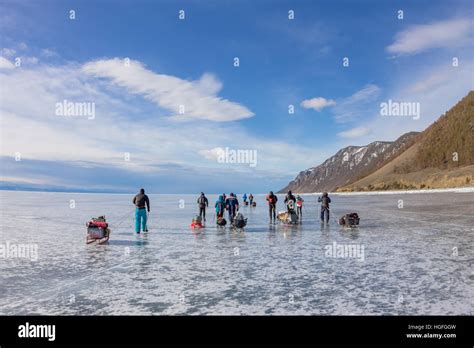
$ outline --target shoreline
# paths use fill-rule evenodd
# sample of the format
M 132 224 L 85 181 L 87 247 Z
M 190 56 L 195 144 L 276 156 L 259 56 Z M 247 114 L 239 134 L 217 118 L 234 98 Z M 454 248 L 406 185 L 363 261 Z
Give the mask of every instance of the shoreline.
M 402 194 L 416 194 L 421 193 L 425 194 L 430 193 L 445 193 L 449 192 L 456 193 L 474 193 L 474 187 L 461 187 L 457 188 L 451 188 L 429 189 L 407 190 L 397 190 L 375 191 L 364 191 L 342 192 L 328 192 L 332 195 L 338 195 L 342 196 L 349 195 L 347 196 L 354 195 L 379 195 Z M 297 194 L 314 195 L 318 195 L 322 192 L 315 192 L 313 193 L 299 193 Z

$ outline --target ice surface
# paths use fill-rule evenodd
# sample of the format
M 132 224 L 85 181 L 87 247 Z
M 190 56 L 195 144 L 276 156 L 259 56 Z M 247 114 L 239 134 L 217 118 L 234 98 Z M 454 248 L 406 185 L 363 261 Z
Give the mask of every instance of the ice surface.
M 306 315 L 379 314 L 424 314 L 473 315 L 474 193 L 423 193 L 380 195 L 332 195 L 330 227 L 322 227 L 318 218 L 318 207 L 315 195 L 305 195 L 304 217 L 301 226 L 269 225 L 264 195 L 256 195 L 257 208 L 242 207 L 241 211 L 249 219 L 245 231 L 216 229 L 212 207 L 208 211 L 207 228 L 201 233 L 193 233 L 188 226 L 197 210 L 196 195 L 150 195 L 152 209 L 148 236 L 137 239 L 132 230 L 133 208 L 130 195 L 13 192 L 1 191 L 1 222 L 0 243 L 32 243 L 38 245 L 38 261 L 19 258 L 0 258 L 0 314 L 63 314 L 67 315 L 116 314 L 302 314 Z M 86 223 L 91 217 L 105 214 L 112 230 L 110 245 L 85 245 Z M 344 245 L 353 244 L 364 246 L 364 260 L 326 257 L 325 249 L 334 242 Z M 335 219 L 346 212 L 358 211 L 362 223 L 358 230 L 343 230 L 337 224 Z M 284 209 L 281 195 L 277 211 Z M 211 206 L 217 196 L 209 195 Z M 70 199 L 75 200 L 75 208 L 70 208 Z M 180 200 L 184 200 L 185 207 L 180 209 Z M 399 208 L 399 200 L 403 200 L 403 208 Z

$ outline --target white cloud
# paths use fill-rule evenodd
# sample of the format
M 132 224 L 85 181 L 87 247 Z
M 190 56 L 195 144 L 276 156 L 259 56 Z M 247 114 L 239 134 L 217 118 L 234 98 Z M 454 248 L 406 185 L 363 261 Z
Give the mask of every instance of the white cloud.
M 199 151 L 199 155 L 200 153 L 206 159 L 215 161 L 220 157 L 218 156 L 222 156 L 225 152 L 224 148 L 220 147 L 214 147 L 216 148 L 208 149 L 204 149 Z
M 335 120 L 340 123 L 350 122 L 351 121 L 359 118 L 365 116 L 369 108 L 375 106 L 374 102 L 380 94 L 380 88 L 376 85 L 372 84 L 368 84 L 350 96 L 344 99 L 335 106 L 333 110 L 334 112 Z
M 373 100 L 378 95 L 380 91 L 379 87 L 373 84 L 369 84 L 363 87 L 363 88 L 344 100 L 344 103 L 348 103 L 346 104 L 353 103 L 364 102 L 369 100 Z
M 14 64 L 7 59 L 3 57 L 0 56 L 0 69 L 13 69 L 15 67 Z
M 22 64 L 26 63 L 27 64 L 38 64 L 39 61 L 37 57 L 31 56 L 21 56 L 20 59 Z
M 123 59 L 116 59 L 94 61 L 84 65 L 83 71 L 96 77 L 109 78 L 115 85 L 125 88 L 131 93 L 141 95 L 150 100 L 160 107 L 172 112 L 181 118 L 190 119 L 202 119 L 214 121 L 232 121 L 251 117 L 255 114 L 244 106 L 219 97 L 215 94 L 223 87 L 215 77 L 209 74 L 204 74 L 199 81 L 189 81 L 165 74 L 158 74 L 145 68 L 140 62 L 131 60 L 128 67 Z M 184 106 L 184 114 L 180 114 L 182 106 Z
M 0 72 L 1 83 L 9 88 L 2 91 L 2 103 L 0 103 L 1 135 L 2 144 L 0 154 L 4 156 L 14 156 L 15 152 L 22 152 L 22 159 L 76 162 L 87 162 L 143 173 L 158 172 L 162 166 L 172 164 L 202 169 L 235 170 L 234 166 L 226 167 L 216 161 L 218 148 L 253 149 L 258 151 L 259 162 L 256 168 L 238 168 L 242 171 L 252 171 L 253 175 L 264 172 L 268 178 L 288 175 L 325 159 L 326 152 L 316 152 L 310 147 L 287 143 L 283 140 L 263 138 L 255 135 L 237 123 L 203 122 L 189 122 L 177 124 L 166 117 L 150 114 L 148 104 L 135 99 L 130 103 L 130 95 L 110 88 L 110 83 L 83 72 L 82 66 L 72 63 L 60 66 L 48 66 L 41 64 Z M 96 106 L 95 120 L 55 116 L 55 104 L 64 100 L 82 102 L 94 102 Z M 220 88 L 220 83 L 211 75 L 204 75 L 199 81 L 191 83 L 191 88 L 199 90 L 200 95 L 216 93 Z M 124 162 L 124 152 L 130 152 L 131 162 Z M 292 153 L 290 157 L 282 157 L 286 153 Z
M 357 127 L 349 130 L 338 133 L 338 137 L 339 136 L 343 138 L 356 138 L 361 137 L 367 135 L 371 133 L 371 129 L 367 127 Z
M 2 48 L 1 53 L 3 55 L 9 57 L 13 57 L 11 56 L 15 55 L 16 51 L 14 49 L 8 48 Z
M 54 50 L 47 48 L 41 50 L 41 55 L 48 58 L 51 57 L 57 56 L 57 54 Z
M 396 34 L 395 41 L 385 49 L 390 53 L 399 54 L 415 54 L 426 50 L 435 48 L 458 47 L 467 44 L 472 41 L 470 37 L 472 30 L 472 25 L 471 20 L 462 18 L 458 19 L 446 20 L 423 25 L 414 25 Z
M 195 83 L 196 88 L 200 90 L 201 93 L 210 95 L 214 95 L 220 92 L 222 88 L 222 83 L 213 75 L 208 73 L 204 73 L 206 74 L 203 74 L 200 80 Z
M 447 66 L 444 61 L 438 64 L 428 65 L 422 70 L 418 67 L 406 72 L 411 79 L 400 81 L 386 93 L 385 102 L 389 99 L 396 101 L 416 102 L 420 104 L 420 120 L 415 120 L 411 117 L 388 117 L 380 115 L 380 109 L 372 113 L 370 118 L 360 126 L 370 128 L 371 132 L 359 138 L 359 144 L 366 144 L 376 140 L 392 141 L 396 139 L 404 133 L 412 131 L 423 131 L 447 111 L 457 104 L 470 90 L 474 90 L 474 83 L 472 76 L 474 69 L 474 61 L 463 61 L 458 67 Z M 348 146 L 347 142 L 341 146 Z
M 432 75 L 418 81 L 409 86 L 408 91 L 413 93 L 426 92 L 437 88 L 441 84 L 445 82 L 450 79 L 450 74 L 445 74 L 446 70 L 449 70 L 449 72 L 452 72 L 452 68 L 442 69 L 445 71 L 437 71 Z
M 413 120 L 399 119 L 389 120 L 379 116 L 378 125 L 381 132 L 393 132 L 398 130 L 399 134 L 409 130 L 423 130 L 434 122 L 443 114 L 451 108 L 460 100 L 467 95 L 469 91 L 474 89 L 474 81 L 472 77 L 474 69 L 474 62 L 472 61 L 464 61 L 457 67 L 453 67 L 442 62 L 436 65 L 429 65 L 424 69 L 413 74 L 413 80 L 395 87 L 397 88 L 387 97 L 393 100 L 416 102 L 420 103 L 421 115 L 419 121 Z
M 474 88 L 474 70 L 472 61 L 461 61 L 458 67 L 454 67 L 448 64 L 443 64 L 435 66 L 420 72 L 416 79 L 412 83 L 408 84 L 403 92 L 405 93 L 407 98 L 408 97 L 420 99 L 420 97 L 429 95 L 439 90 L 448 89 L 445 87 L 451 85 L 449 90 L 454 91 L 467 91 Z M 457 84 L 457 86 L 452 86 L 451 84 Z
M 317 111 L 321 111 L 323 108 L 336 105 L 336 103 L 334 100 L 330 99 L 329 100 L 322 97 L 315 97 L 315 98 L 304 100 L 300 103 L 303 108 L 309 109 L 313 109 Z

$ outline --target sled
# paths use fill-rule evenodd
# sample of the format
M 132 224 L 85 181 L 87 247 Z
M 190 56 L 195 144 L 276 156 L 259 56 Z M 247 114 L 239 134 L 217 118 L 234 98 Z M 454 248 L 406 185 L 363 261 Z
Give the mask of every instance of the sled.
M 245 217 L 240 213 L 238 213 L 234 218 L 231 223 L 232 227 L 239 229 L 243 229 L 246 226 L 247 222 L 247 218 L 243 218 Z
M 221 226 L 222 227 L 226 225 L 227 223 L 226 219 L 222 217 L 219 217 L 216 222 L 218 226 Z
M 105 216 L 101 216 L 97 218 L 92 218 L 86 225 L 87 227 L 86 244 L 96 243 L 99 244 L 104 244 L 109 241 L 110 233 L 111 232 L 106 221 Z
M 196 216 L 195 219 L 194 217 L 190 226 L 190 228 L 194 230 L 195 229 L 200 229 L 205 227 L 202 222 L 202 218 L 200 216 Z
M 345 228 L 354 229 L 352 228 L 357 228 L 359 225 L 360 219 L 357 213 L 348 213 L 350 214 L 346 214 L 339 219 L 338 223 Z

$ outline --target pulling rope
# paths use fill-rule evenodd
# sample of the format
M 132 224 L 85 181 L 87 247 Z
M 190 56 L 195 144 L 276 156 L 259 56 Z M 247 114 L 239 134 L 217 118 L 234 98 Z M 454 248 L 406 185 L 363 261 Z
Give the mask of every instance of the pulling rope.
M 122 225 L 124 221 L 128 220 L 127 219 L 127 215 L 131 214 L 129 213 L 131 212 L 128 212 L 124 214 L 119 217 L 123 217 L 122 218 L 118 224 L 113 227 L 116 228 Z M 129 215 L 128 217 L 130 217 Z M 133 212 L 132 213 L 133 215 Z

